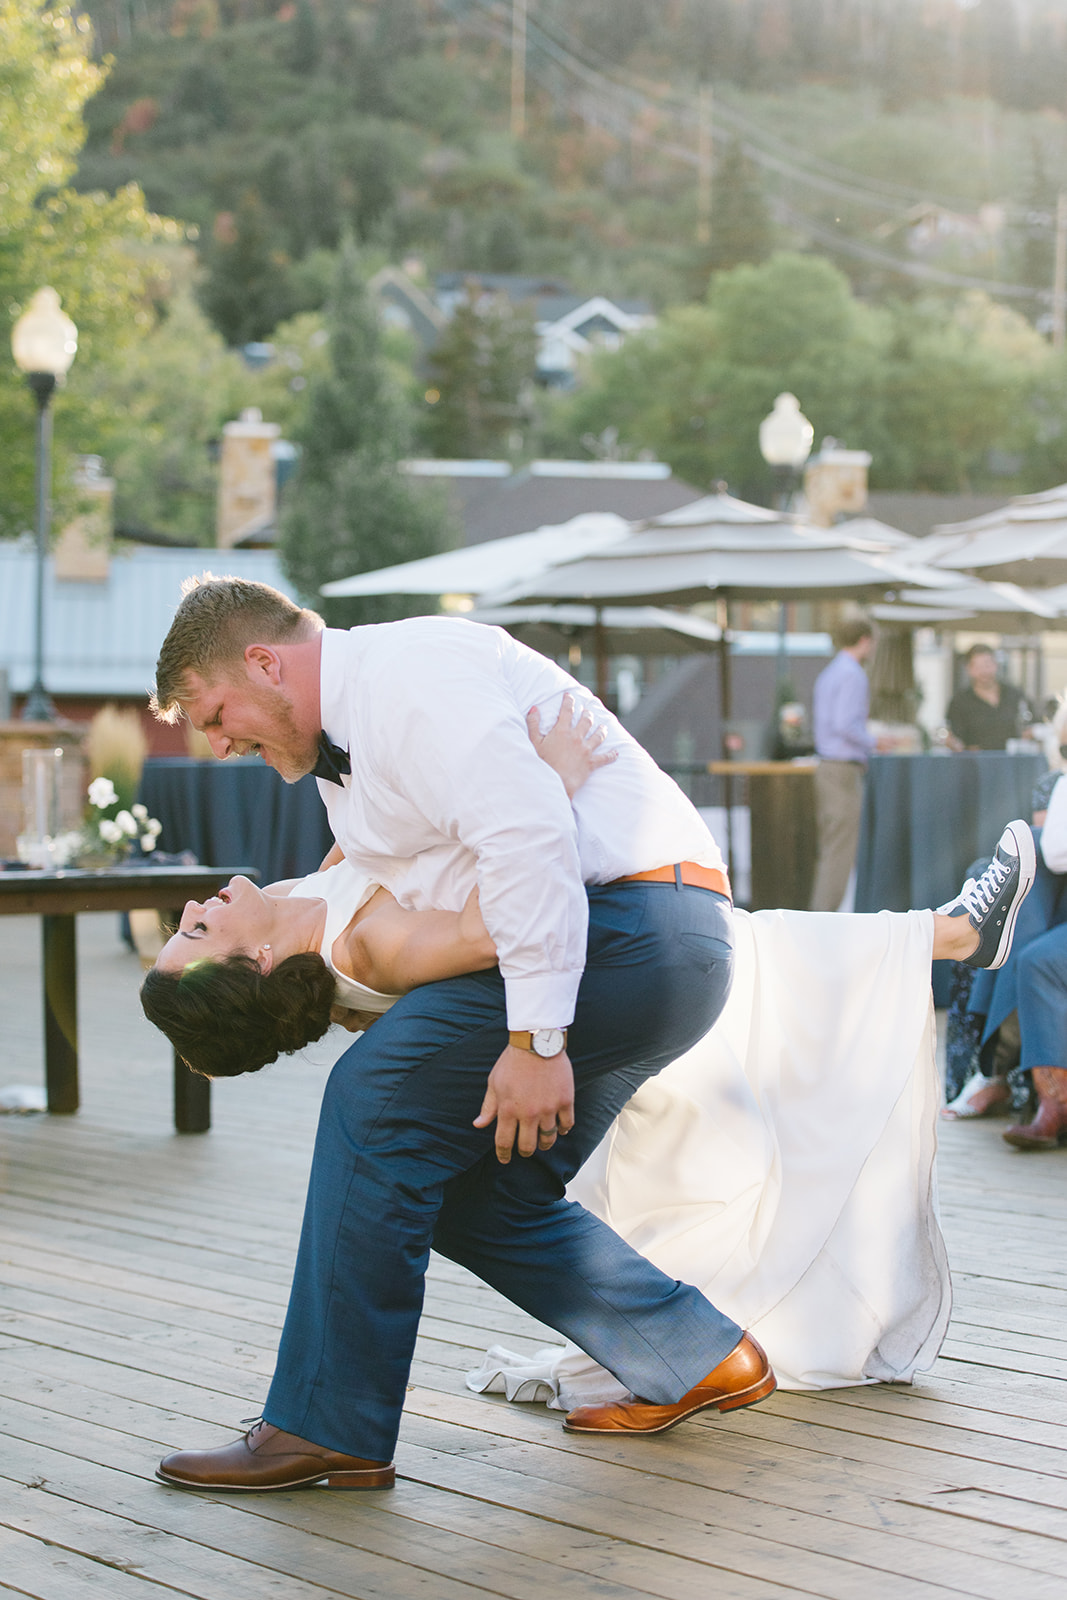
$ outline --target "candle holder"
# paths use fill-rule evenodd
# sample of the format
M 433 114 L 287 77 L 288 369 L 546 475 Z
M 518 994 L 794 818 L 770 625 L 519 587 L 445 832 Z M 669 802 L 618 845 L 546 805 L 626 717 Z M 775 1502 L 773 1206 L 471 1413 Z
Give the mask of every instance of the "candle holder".
M 60 835 L 62 762 L 64 753 L 61 748 L 47 749 L 24 749 L 22 753 L 23 779 L 23 832 L 17 837 L 16 846 L 19 859 L 31 868 L 49 869 L 59 865 L 57 850 Z

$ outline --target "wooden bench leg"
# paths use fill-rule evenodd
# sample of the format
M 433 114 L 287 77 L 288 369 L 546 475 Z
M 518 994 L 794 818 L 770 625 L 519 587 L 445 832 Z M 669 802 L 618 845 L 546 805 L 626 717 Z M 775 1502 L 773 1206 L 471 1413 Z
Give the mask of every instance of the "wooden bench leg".
M 211 1080 L 191 1071 L 175 1052 L 174 1059 L 174 1115 L 176 1130 L 182 1133 L 202 1133 L 211 1130 Z
M 43 980 L 45 1067 L 48 1112 L 66 1114 L 77 1112 L 79 1105 L 75 915 L 43 915 L 42 920 L 42 966 Z

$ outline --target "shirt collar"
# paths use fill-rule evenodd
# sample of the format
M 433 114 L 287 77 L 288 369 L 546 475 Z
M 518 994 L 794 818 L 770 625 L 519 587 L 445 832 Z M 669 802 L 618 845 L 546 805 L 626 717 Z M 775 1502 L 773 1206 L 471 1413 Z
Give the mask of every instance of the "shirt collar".
M 351 755 L 351 747 L 346 692 L 349 634 L 343 630 L 325 628 L 322 633 L 320 664 L 320 708 L 323 731 L 334 744 Z

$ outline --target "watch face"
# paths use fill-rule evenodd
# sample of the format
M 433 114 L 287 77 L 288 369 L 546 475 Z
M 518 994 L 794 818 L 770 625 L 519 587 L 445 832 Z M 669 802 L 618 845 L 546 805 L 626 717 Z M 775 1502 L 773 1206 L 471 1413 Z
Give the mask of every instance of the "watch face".
M 532 1036 L 532 1043 L 534 1052 L 544 1058 L 549 1058 L 561 1052 L 564 1047 L 564 1034 L 562 1030 L 557 1028 L 546 1028 L 535 1031 Z

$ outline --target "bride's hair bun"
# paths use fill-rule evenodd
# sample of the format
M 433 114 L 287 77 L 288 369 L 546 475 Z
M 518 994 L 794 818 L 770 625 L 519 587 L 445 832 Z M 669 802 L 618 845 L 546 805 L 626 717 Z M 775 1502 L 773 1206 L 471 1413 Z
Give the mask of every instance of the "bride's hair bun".
M 321 1038 L 328 1028 L 335 991 L 334 977 L 320 955 L 308 952 L 290 956 L 264 975 L 251 956 L 233 955 L 220 961 L 193 961 L 179 974 L 151 968 L 140 991 L 144 1015 L 166 1035 L 179 1055 L 194 1070 L 208 1077 L 234 1076 L 256 1070 Z

